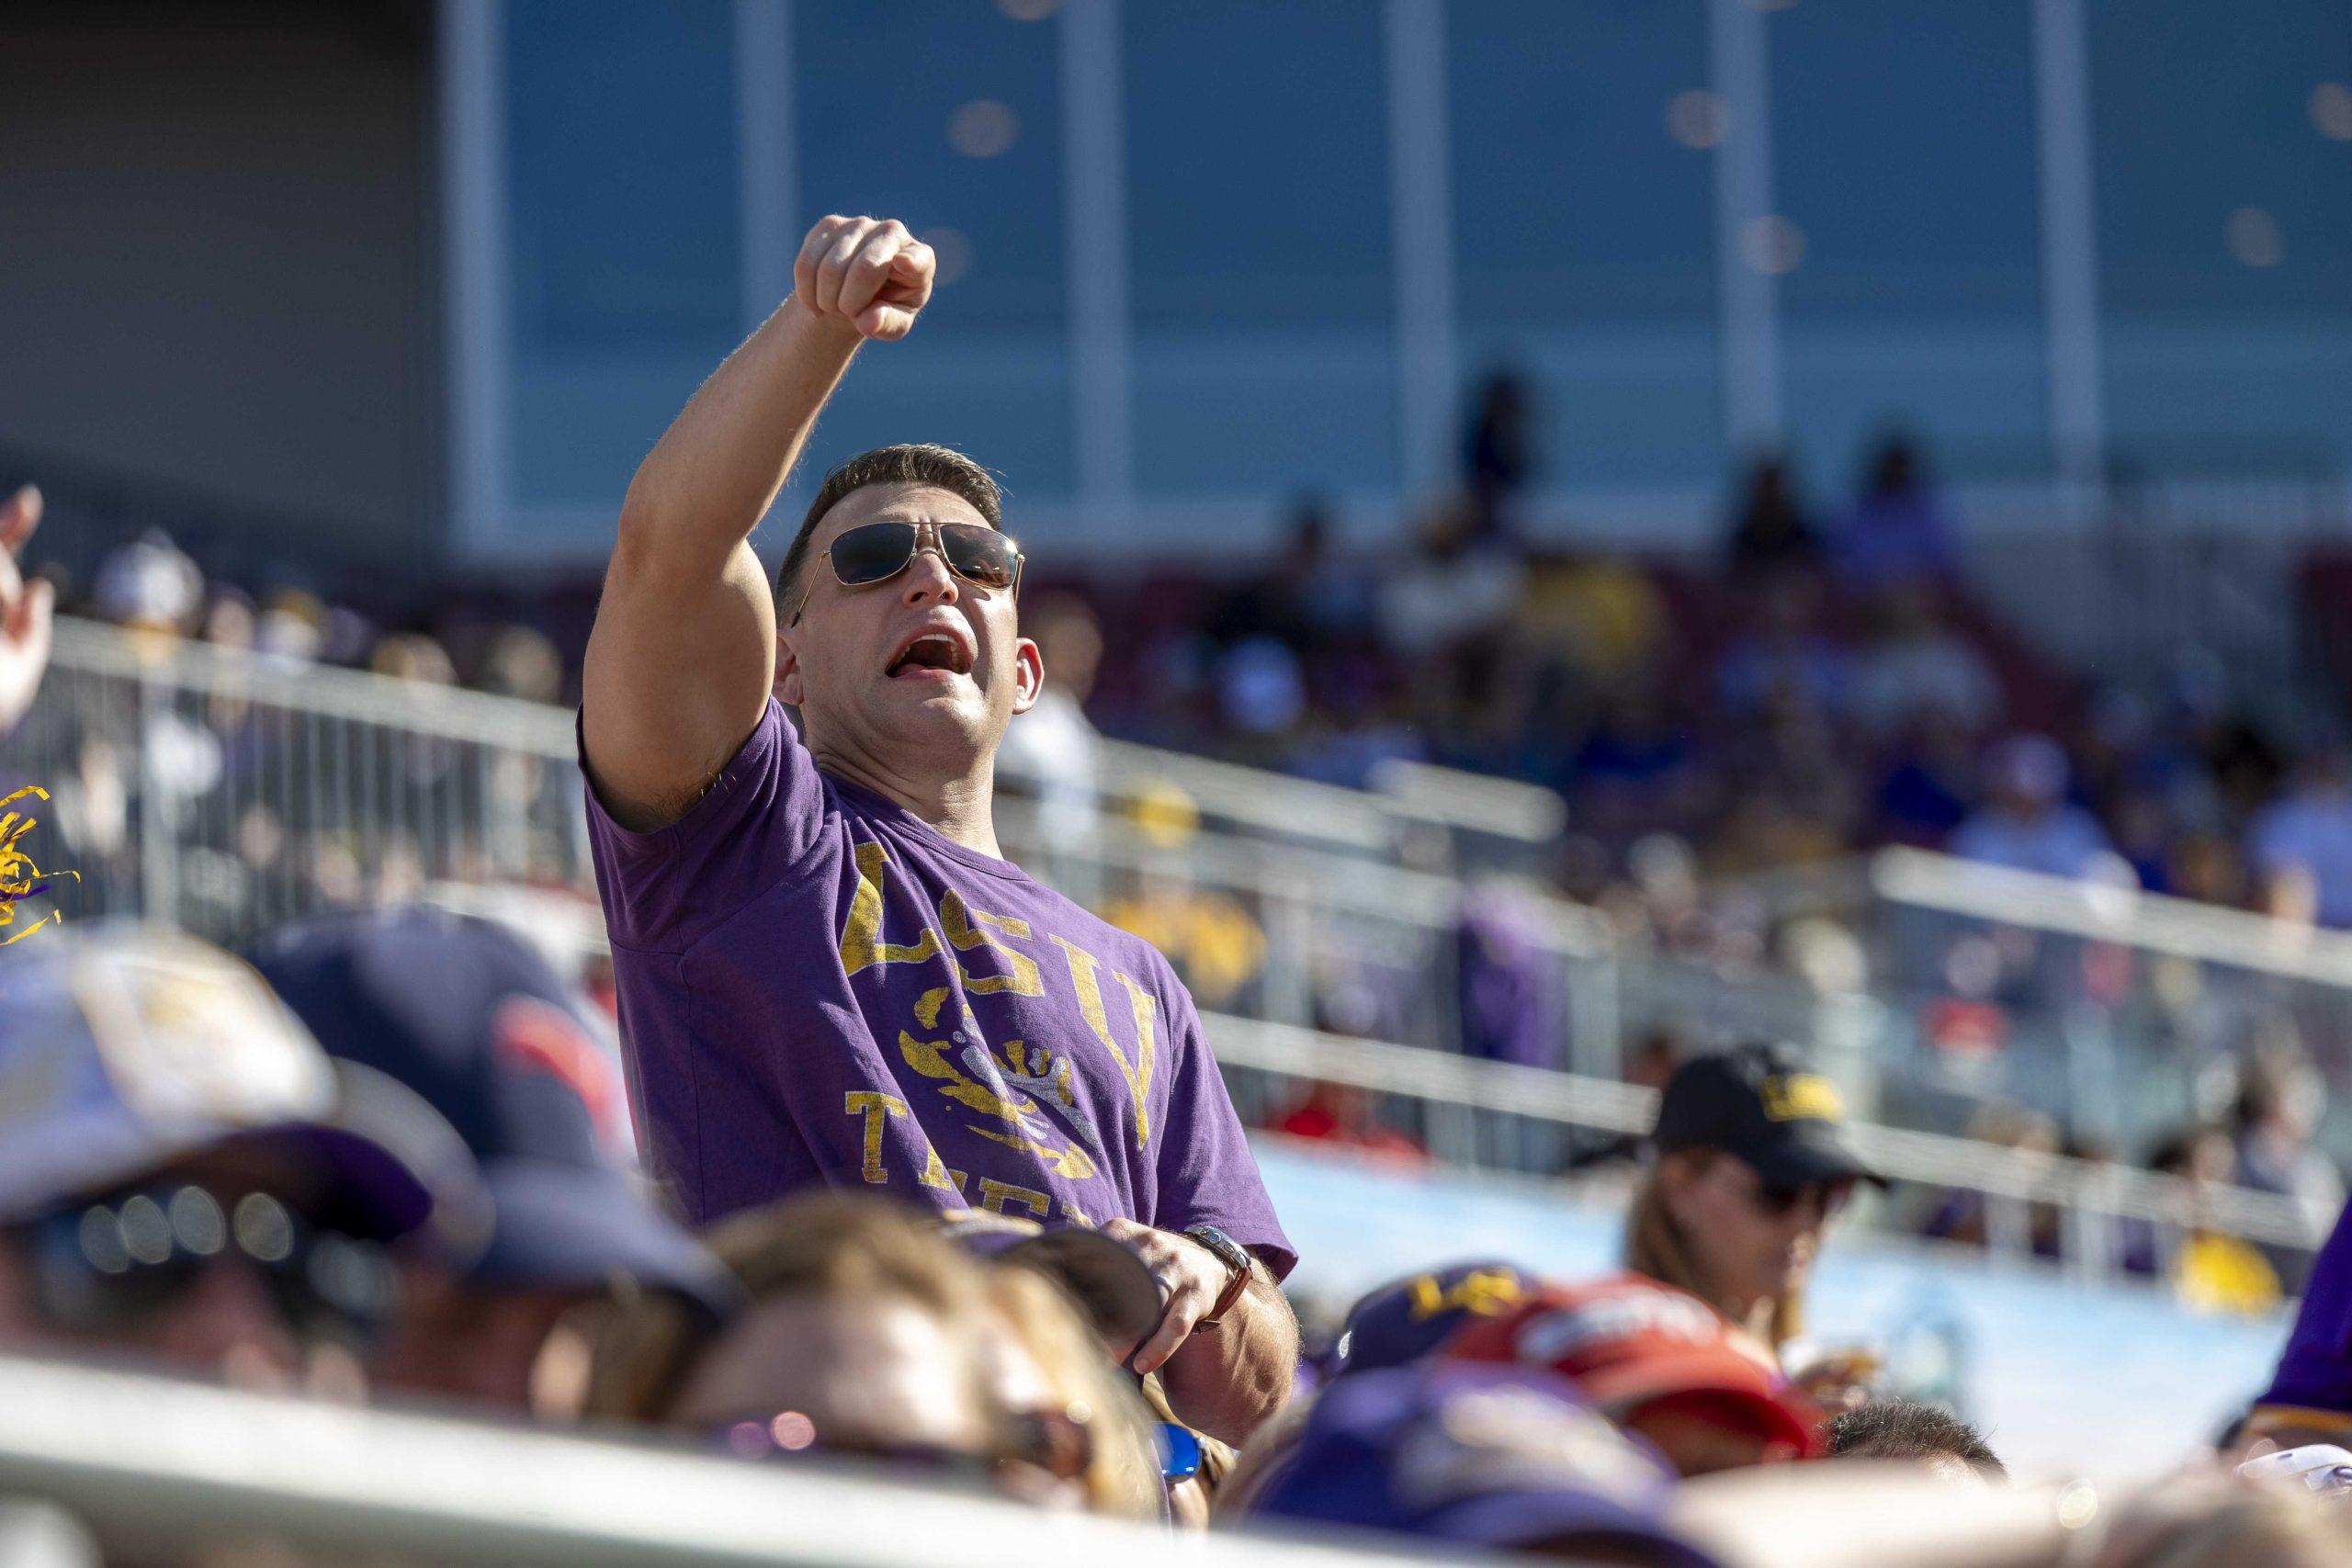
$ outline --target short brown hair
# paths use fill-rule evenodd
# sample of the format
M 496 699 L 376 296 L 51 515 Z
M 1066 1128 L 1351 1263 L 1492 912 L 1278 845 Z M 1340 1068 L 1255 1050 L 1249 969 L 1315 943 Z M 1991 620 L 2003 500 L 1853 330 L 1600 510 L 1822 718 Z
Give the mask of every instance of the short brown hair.
M 933 444 L 900 444 L 866 450 L 848 458 L 827 473 L 778 569 L 775 590 L 779 615 L 796 594 L 814 532 L 824 516 L 851 491 L 874 485 L 901 483 L 927 485 L 948 491 L 970 503 L 990 528 L 1001 528 L 1002 491 L 995 477 L 972 458 L 951 447 Z

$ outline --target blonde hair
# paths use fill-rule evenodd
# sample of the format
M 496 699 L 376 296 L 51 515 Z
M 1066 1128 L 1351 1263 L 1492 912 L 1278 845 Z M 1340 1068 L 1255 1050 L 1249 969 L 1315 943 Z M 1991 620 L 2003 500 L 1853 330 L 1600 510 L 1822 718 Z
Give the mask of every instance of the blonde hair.
M 1726 1300 L 1699 1263 L 1687 1235 L 1672 1215 L 1661 1178 L 1668 1162 L 1682 1162 L 1695 1172 L 1720 1156 L 1720 1151 L 1695 1147 L 1663 1155 L 1645 1175 L 1634 1198 L 1628 1221 L 1625 1264 L 1634 1273 L 1684 1291 L 1709 1303 L 1744 1329 L 1750 1328 L 1752 1320 L 1742 1315 L 1737 1303 Z M 1774 1353 L 1803 1332 L 1804 1304 L 1800 1292 L 1773 1297 L 1766 1336 Z
M 704 1233 L 705 1245 L 734 1275 L 747 1303 L 801 1294 L 885 1296 L 911 1302 L 950 1325 L 970 1325 L 989 1298 L 979 1266 L 899 1206 L 860 1195 L 823 1192 L 797 1197 L 734 1216 Z M 646 1294 L 626 1303 L 597 1337 L 583 1409 L 588 1416 L 658 1424 L 668 1417 L 695 1362 L 718 1340 L 727 1325 L 694 1303 L 664 1294 Z
M 1160 1517 L 1161 1484 L 1154 1438 L 1141 1403 L 1114 1375 L 1099 1345 L 1065 1292 L 1044 1276 L 1020 1266 L 1002 1265 L 986 1270 L 986 1289 L 990 1301 L 1039 1368 L 1054 1398 L 1064 1407 L 1083 1412 L 1093 1459 L 1083 1479 L 1091 1512 L 1139 1519 Z

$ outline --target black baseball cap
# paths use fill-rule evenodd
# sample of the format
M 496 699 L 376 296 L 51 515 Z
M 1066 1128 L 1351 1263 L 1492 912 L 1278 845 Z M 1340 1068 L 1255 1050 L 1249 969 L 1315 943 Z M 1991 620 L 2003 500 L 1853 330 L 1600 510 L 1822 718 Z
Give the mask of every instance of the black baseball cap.
M 582 1001 L 523 937 L 495 921 L 419 906 L 321 916 L 272 932 L 251 955 L 254 964 L 332 1055 L 378 1070 L 415 1090 L 458 1130 L 480 1164 L 495 1213 L 490 1243 L 467 1277 L 478 1285 L 601 1288 L 624 1280 L 672 1292 L 722 1312 L 731 1294 L 725 1271 L 681 1226 L 650 1204 L 628 1170 L 627 1102 L 618 1055 L 601 1038 Z
M 1752 1168 L 1770 1190 L 1792 1190 L 1810 1183 L 1860 1179 L 1886 1184 L 1847 1141 L 1842 1098 L 1832 1082 L 1815 1072 L 1797 1050 L 1783 1043 L 1758 1042 L 1689 1060 L 1675 1072 L 1662 1093 L 1653 1143 L 1660 1155 L 1693 1148 L 1716 1148 L 1731 1153 Z

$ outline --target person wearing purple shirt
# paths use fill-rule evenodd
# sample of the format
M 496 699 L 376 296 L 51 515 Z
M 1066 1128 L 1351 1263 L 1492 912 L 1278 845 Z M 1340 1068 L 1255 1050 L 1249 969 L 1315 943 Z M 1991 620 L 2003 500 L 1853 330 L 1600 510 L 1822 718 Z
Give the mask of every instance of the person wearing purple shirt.
M 1130 1365 L 1159 1372 L 1183 1420 L 1238 1444 L 1290 1389 L 1298 1331 L 1276 1284 L 1294 1261 L 1186 992 L 1159 953 L 1032 880 L 1001 856 L 991 819 L 994 758 L 1009 722 L 1036 701 L 1046 671 L 1015 612 L 1022 557 L 1001 529 L 1001 497 L 984 468 L 943 446 L 891 446 L 850 458 L 822 485 L 770 589 L 746 538 L 779 491 L 820 412 L 862 343 L 903 338 L 932 293 L 934 255 L 896 221 L 829 217 L 810 231 L 795 265 L 794 292 L 698 391 L 639 468 L 627 493 L 587 657 L 580 726 L 594 863 L 610 939 L 633 1097 L 648 1162 L 697 1223 L 821 1184 L 1100 1228 L 1135 1249 L 1157 1277 L 1166 1310 Z
M 2333 1232 L 2312 1265 L 2297 1316 L 2269 1385 L 2253 1409 L 2242 1433 L 2245 1441 L 2267 1438 L 2283 1449 L 2312 1443 L 2352 1441 L 2352 1208 L 2340 1214 Z

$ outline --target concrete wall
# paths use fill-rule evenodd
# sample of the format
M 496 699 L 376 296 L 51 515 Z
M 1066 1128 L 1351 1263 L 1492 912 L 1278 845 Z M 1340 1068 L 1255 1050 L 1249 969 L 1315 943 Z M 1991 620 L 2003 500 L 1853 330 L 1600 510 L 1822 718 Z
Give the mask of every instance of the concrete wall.
M 326 5 L 20 6 L 0 12 L 0 447 L 10 468 L 51 466 L 128 494 L 207 498 L 207 512 L 234 518 L 249 506 L 261 532 L 315 534 L 324 556 L 395 560 L 436 553 L 443 532 L 431 6 L 421 0 Z

